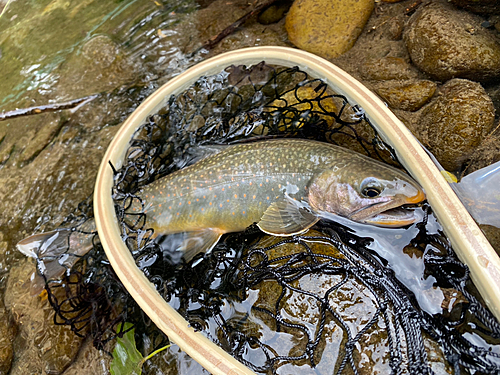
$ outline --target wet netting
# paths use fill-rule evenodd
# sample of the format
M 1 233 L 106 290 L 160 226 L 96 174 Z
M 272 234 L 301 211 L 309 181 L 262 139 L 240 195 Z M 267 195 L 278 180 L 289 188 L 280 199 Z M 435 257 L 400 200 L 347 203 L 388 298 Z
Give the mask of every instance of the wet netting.
M 176 249 L 175 235 L 165 236 L 150 229 L 146 215 L 132 213 L 130 208 L 144 185 L 203 158 L 205 146 L 231 144 L 278 137 L 306 138 L 339 144 L 394 165 L 399 165 L 390 147 L 382 142 L 360 106 L 351 104 L 324 83 L 297 68 L 281 68 L 262 63 L 252 67 L 232 66 L 215 75 L 202 77 L 180 94 L 166 98 L 166 105 L 137 130 L 129 147 L 123 167 L 115 171 L 114 199 L 123 239 L 138 265 L 164 298 L 195 327 L 254 371 L 268 374 L 290 374 L 300 372 L 319 374 L 409 373 L 414 374 L 449 373 L 500 374 L 500 325 L 483 304 L 470 279 L 467 267 L 458 260 L 427 203 L 421 206 L 423 221 L 396 232 L 379 231 L 374 227 L 359 231 L 337 222 L 321 221 L 306 234 L 289 237 L 274 237 L 263 234 L 254 224 L 243 232 L 225 235 L 211 253 L 198 255 L 188 263 Z M 158 348 L 168 340 L 143 314 L 117 278 L 107 260 L 95 230 L 87 229 L 92 219 L 91 202 L 84 202 L 77 213 L 62 226 L 71 229 L 75 236 L 92 236 L 92 245 L 60 280 L 45 280 L 49 299 L 56 312 L 56 323 L 70 325 L 77 335 L 92 335 L 96 347 L 109 349 L 110 340 L 122 334 L 124 321 L 133 323 L 138 331 L 150 336 Z M 398 271 L 396 265 L 383 256 L 385 250 L 417 265 L 418 270 Z M 63 256 L 76 252 L 69 246 Z M 414 280 L 400 275 L 415 273 Z

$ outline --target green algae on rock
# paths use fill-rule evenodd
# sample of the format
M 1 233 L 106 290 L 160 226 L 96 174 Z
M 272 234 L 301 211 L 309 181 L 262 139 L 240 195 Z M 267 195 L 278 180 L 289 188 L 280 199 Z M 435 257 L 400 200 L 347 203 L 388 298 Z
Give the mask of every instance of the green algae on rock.
M 449 81 L 440 88 L 437 96 L 426 106 L 421 110 L 420 125 L 421 133 L 416 135 L 430 150 L 446 170 L 453 171 L 460 169 L 463 163 L 468 160 L 485 137 L 493 128 L 495 115 L 493 103 L 481 85 L 475 82 L 462 79 L 454 79 Z
M 465 78 L 482 81 L 500 78 L 500 44 L 495 36 L 481 25 L 483 18 L 454 8 L 443 2 L 435 2 L 419 8 L 412 16 L 407 25 L 403 36 L 413 63 L 424 72 L 441 81 L 445 81 L 452 78 Z
M 375 90 L 389 105 L 392 108 L 408 111 L 415 111 L 419 109 L 430 100 L 436 91 L 437 85 L 433 81 L 425 80 L 412 80 L 410 81 L 386 81 L 379 84 L 375 85 Z
M 286 28 L 290 41 L 299 48 L 311 52 L 328 59 L 332 59 L 341 55 L 352 47 L 361 33 L 374 8 L 374 0 L 346 0 L 342 1 L 320 0 L 295 0 L 286 18 Z

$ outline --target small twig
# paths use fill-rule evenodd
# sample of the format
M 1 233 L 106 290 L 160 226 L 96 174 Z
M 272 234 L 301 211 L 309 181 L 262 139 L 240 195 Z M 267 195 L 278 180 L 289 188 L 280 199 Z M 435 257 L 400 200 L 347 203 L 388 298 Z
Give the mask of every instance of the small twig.
M 18 117 L 31 115 L 43 113 L 48 112 L 52 112 L 67 109 L 72 109 L 80 106 L 85 104 L 90 101 L 96 98 L 98 95 L 89 96 L 73 100 L 67 102 L 45 105 L 14 110 L 6 112 L 0 114 L 0 121 L 11 119 Z
M 239 27 L 244 23 L 250 18 L 264 9 L 268 7 L 279 0 L 268 0 L 263 3 L 259 5 L 223 30 L 220 33 L 206 41 L 202 46 L 195 51 L 196 52 L 203 48 L 207 49 L 211 49 L 216 46 L 219 42 L 234 32 Z

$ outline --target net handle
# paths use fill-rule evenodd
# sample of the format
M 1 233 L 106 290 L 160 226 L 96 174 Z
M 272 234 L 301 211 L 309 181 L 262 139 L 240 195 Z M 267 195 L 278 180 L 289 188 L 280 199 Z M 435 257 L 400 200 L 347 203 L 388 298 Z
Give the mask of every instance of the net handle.
M 165 301 L 136 265 L 128 249 L 122 241 L 111 195 L 113 183 L 113 173 L 109 161 L 117 168 L 121 167 L 131 138 L 136 129 L 145 122 L 146 118 L 163 107 L 170 96 L 180 93 L 196 81 L 200 76 L 214 74 L 233 64 L 253 65 L 264 60 L 268 63 L 289 67 L 298 66 L 312 77 L 324 79 L 334 90 L 347 97 L 351 104 L 359 104 L 384 140 L 395 149 L 401 162 L 426 191 L 428 200 L 441 223 L 460 259 L 470 267 L 473 280 L 494 315 L 500 320 L 500 259 L 426 152 L 411 133 L 377 96 L 348 74 L 324 59 L 304 51 L 283 47 L 255 47 L 225 53 L 204 61 L 171 80 L 145 100 L 124 123 L 109 146 L 100 166 L 94 191 L 94 208 L 97 230 L 107 256 L 116 274 L 137 303 L 159 328 L 177 345 L 212 374 L 255 374 L 200 333 L 189 327 L 188 322 Z

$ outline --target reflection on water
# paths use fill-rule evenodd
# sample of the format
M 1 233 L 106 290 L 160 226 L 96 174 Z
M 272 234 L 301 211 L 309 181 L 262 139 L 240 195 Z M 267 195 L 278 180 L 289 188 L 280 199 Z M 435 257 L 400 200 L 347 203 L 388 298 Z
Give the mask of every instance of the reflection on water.
M 185 43 L 179 44 L 179 33 L 173 29 L 184 15 L 194 9 L 196 4 L 193 0 L 145 1 L 135 0 L 113 1 L 60 1 L 62 0 L 36 2 L 19 0 L 11 3 L 8 9 L 0 20 L 0 39 L 2 68 L 0 72 L 0 109 L 8 109 L 43 97 L 54 100 L 66 99 L 75 94 L 66 87 L 60 87 L 59 82 L 67 75 L 82 75 L 84 71 L 77 69 L 64 69 L 68 62 L 83 57 L 92 58 L 92 53 L 102 54 L 98 49 L 85 53 L 85 45 L 97 35 L 105 35 L 117 46 L 120 59 L 126 59 L 140 71 L 136 78 L 146 75 L 156 74 L 170 58 L 180 52 Z M 87 83 L 89 90 L 96 83 L 89 79 Z M 60 88 L 64 89 L 64 95 L 59 92 Z M 97 77 L 107 79 L 110 77 Z

